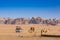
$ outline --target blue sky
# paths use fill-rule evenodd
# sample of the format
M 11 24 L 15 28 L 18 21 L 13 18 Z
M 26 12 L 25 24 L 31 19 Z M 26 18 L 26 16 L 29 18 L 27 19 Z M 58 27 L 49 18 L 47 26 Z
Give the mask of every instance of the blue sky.
M 39 16 L 45 18 L 59 18 L 60 20 L 60 1 L 58 0 L 0 0 L 0 17 L 11 17 L 15 18 L 20 17 L 26 17 Z

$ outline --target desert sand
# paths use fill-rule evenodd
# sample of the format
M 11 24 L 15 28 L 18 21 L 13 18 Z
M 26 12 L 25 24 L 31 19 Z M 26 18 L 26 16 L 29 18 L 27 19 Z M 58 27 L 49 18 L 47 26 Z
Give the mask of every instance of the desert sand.
M 22 25 L 24 24 L 18 25 L 6 24 L 0 24 L 0 40 L 59 40 L 60 38 L 60 37 L 41 37 L 41 34 L 45 35 L 60 35 L 60 24 L 55 26 L 49 25 L 47 25 L 43 24 L 45 25 L 41 24 L 26 24 Z M 16 33 L 16 26 L 18 26 L 22 28 L 22 32 L 18 33 Z M 30 33 L 30 31 L 29 31 L 31 27 L 34 27 L 35 31 L 34 29 L 34 32 Z M 48 32 L 43 32 L 41 33 L 41 30 L 47 31 Z
M 1 36 L 0 34 L 0 40 L 60 40 L 60 37 L 20 37 L 8 35 L 5 35 Z

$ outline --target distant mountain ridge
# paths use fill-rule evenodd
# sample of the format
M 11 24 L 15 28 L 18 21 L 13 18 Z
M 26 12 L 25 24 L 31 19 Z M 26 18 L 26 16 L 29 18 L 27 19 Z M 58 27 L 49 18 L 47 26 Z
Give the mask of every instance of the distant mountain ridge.
M 57 18 L 51 19 L 44 19 L 40 17 L 36 17 L 28 18 L 14 18 L 16 19 L 12 18 L 8 17 L 10 18 L 0 18 L 0 24 L 43 24 L 52 25 L 56 25 L 60 23 L 60 19 L 55 19 Z

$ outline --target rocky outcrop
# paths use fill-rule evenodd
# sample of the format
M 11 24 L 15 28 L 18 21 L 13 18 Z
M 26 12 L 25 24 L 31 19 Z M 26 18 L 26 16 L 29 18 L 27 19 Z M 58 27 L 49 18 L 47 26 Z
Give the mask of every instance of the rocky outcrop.
M 30 21 L 30 23 L 37 24 L 43 23 L 43 19 L 40 17 L 32 17 Z
M 33 17 L 31 18 L 15 18 L 17 19 L 9 18 L 0 18 L 0 24 L 19 24 L 17 25 L 22 24 L 44 24 L 51 25 L 55 25 L 60 24 L 60 20 L 55 19 L 57 18 L 53 19 L 44 19 L 40 17 Z
M 5 18 L 0 18 L 0 24 L 5 24 Z
M 14 20 L 14 24 L 23 24 L 23 18 L 17 18 Z
M 23 23 L 24 24 L 30 24 L 30 18 L 24 18 Z
M 11 23 L 15 20 L 12 18 L 8 18 L 6 19 L 5 20 L 5 24 L 13 24 Z

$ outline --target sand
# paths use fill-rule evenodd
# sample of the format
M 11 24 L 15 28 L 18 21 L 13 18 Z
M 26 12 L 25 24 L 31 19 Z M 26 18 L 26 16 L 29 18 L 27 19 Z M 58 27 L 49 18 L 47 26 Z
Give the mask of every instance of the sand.
M 4 35 L 6 36 L 0 36 L 0 40 L 60 40 L 60 37 L 22 37 L 12 36 L 8 36 Z
M 37 25 L 36 24 L 33 25 L 33 24 L 30 24 L 28 25 L 26 24 L 26 25 L 11 25 L 9 24 L 10 25 L 0 24 L 0 40 L 60 40 L 60 37 L 42 37 L 40 36 L 41 35 L 41 29 L 44 29 L 44 28 L 48 30 L 50 30 L 47 33 L 43 33 L 43 34 L 48 34 L 48 35 L 60 35 L 60 25 L 57 25 L 57 26 L 51 26 L 51 25 L 48 26 L 48 25 L 37 24 Z M 20 26 L 21 28 L 23 28 L 23 31 L 21 33 L 16 33 L 15 29 L 16 29 L 16 26 Z M 35 31 L 33 33 L 30 33 L 28 31 L 30 29 L 30 27 L 34 27 L 35 28 Z M 24 37 L 18 37 L 17 35 L 19 35 Z M 58 30 L 59 29 L 59 30 Z M 38 37 L 39 36 L 39 37 Z

